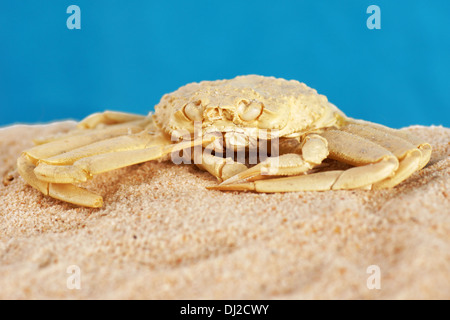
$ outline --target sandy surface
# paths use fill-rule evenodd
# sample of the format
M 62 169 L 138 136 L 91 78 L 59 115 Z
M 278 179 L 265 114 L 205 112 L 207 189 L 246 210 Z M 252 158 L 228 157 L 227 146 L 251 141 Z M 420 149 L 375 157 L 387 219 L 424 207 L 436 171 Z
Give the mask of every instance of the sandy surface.
M 370 299 L 433 298 L 450 299 L 450 129 L 439 127 L 411 127 L 406 130 L 426 138 L 434 147 L 430 164 L 393 190 L 308 192 L 277 194 L 227 193 L 205 190 L 206 186 L 216 183 L 210 175 L 190 166 L 176 166 L 168 162 L 149 162 L 98 176 L 88 186 L 104 196 L 105 206 L 101 209 L 80 208 L 46 197 L 25 184 L 14 169 L 15 161 L 21 150 L 31 146 L 30 140 L 34 137 L 68 130 L 74 124 L 66 122 L 45 126 L 23 126 L 0 129 L 0 177 L 10 174 L 10 185 L 0 184 L 0 298 L 69 298 L 228 299 L 238 298 L 251 299 L 358 298 Z M 369 265 L 378 265 L 381 271 L 381 290 L 369 290 L 367 285 Z M 68 289 L 69 266 L 79 266 L 81 289 Z

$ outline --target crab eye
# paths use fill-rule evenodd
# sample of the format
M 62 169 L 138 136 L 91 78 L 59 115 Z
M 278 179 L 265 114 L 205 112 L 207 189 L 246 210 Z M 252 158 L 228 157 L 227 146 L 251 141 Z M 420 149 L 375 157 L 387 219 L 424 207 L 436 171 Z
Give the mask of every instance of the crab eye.
M 240 118 L 244 121 L 253 121 L 257 119 L 262 113 L 263 109 L 263 107 L 262 103 L 257 102 L 253 101 L 242 100 L 239 104 L 237 110 Z
M 196 101 L 198 102 L 191 102 L 186 105 L 185 106 L 183 110 L 183 111 L 187 118 L 191 120 L 192 121 L 202 121 L 203 119 L 203 108 L 200 101 Z

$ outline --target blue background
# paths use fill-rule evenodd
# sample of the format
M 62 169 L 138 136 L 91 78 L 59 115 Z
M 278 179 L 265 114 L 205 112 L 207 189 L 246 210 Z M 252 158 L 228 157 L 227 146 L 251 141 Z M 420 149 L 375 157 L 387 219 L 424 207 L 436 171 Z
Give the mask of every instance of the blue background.
M 450 1 L 425 0 L 405 1 L 396 0 L 314 1 L 213 0 L 197 1 L 88 1 L 84 0 L 0 1 L 0 126 L 15 123 L 37 123 L 69 118 L 80 119 L 91 113 L 108 109 L 147 114 L 163 95 L 189 82 L 230 78 L 242 74 L 259 74 L 300 80 L 324 94 L 348 115 L 396 127 L 414 124 L 450 126 L 450 79 Z M 370 30 L 366 27 L 367 7 L 376 3 L 381 9 L 381 30 Z M 81 30 L 68 30 L 66 8 L 73 3 L 81 8 Z

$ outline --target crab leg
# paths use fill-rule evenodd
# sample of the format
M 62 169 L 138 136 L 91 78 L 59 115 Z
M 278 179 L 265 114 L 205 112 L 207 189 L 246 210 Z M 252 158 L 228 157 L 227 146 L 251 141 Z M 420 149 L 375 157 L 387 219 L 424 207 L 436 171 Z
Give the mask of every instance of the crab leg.
M 24 152 L 19 158 L 17 163 L 19 172 L 26 182 L 46 195 L 68 202 L 84 206 L 93 207 L 102 207 L 102 197 L 86 190 L 70 184 L 62 183 L 52 183 L 42 180 L 36 176 L 35 172 L 36 166 L 40 159 L 53 156 L 70 151 L 77 148 L 88 145 L 94 142 L 141 131 L 152 121 L 149 119 L 144 119 L 116 125 L 112 125 L 103 129 L 91 130 L 78 130 L 60 137 L 56 137 L 54 141 L 35 147 Z
M 259 192 L 269 192 L 314 191 L 344 189 L 355 189 L 362 188 L 386 178 L 393 174 L 399 165 L 397 158 L 389 151 L 373 142 L 353 134 L 336 130 L 329 130 L 320 134 L 327 140 L 330 153 L 329 157 L 343 162 L 358 166 L 344 171 L 330 171 L 290 177 L 263 180 L 259 180 L 252 182 L 248 182 L 210 187 L 210 189 L 223 190 L 251 190 Z
M 271 176 L 291 176 L 306 172 L 322 162 L 327 157 L 328 153 L 327 141 L 322 137 L 316 134 L 310 134 L 304 138 L 302 142 L 296 139 L 287 139 L 280 141 L 280 146 L 279 150 L 282 155 L 278 157 L 272 157 L 224 181 L 221 185 L 233 184 L 244 181 L 251 181 L 269 178 Z
M 31 159 L 26 154 L 22 154 L 18 161 L 18 170 L 20 174 L 27 183 L 44 194 L 60 200 L 78 205 L 97 208 L 103 205 L 102 197 L 87 190 L 70 184 L 57 184 L 44 182 L 37 178 L 34 172 L 35 166 Z
M 247 166 L 245 164 L 237 162 L 230 158 L 224 158 L 215 156 L 211 154 L 206 153 L 202 153 L 202 159 L 201 163 L 196 165 L 200 168 L 207 171 L 214 176 L 220 181 L 225 180 L 243 171 L 247 170 Z
M 320 134 L 329 142 L 330 158 L 352 165 L 356 167 L 345 170 L 332 186 L 332 189 L 349 189 L 360 188 L 373 183 L 377 182 L 393 175 L 399 164 L 398 158 L 388 150 L 373 142 L 357 135 L 339 130 L 329 130 Z
M 53 136 L 47 137 L 41 137 L 33 139 L 33 141 L 36 145 L 40 145 L 77 136 L 83 136 L 88 135 L 92 133 L 96 135 L 100 131 L 111 129 L 112 130 L 120 128 L 126 128 L 128 127 L 132 128 L 141 127 L 142 130 L 147 126 L 152 123 L 151 118 L 144 118 L 136 120 L 122 123 L 110 124 L 106 125 L 101 128 L 96 128 L 96 129 L 84 127 L 79 127 L 79 126 L 75 129 L 64 134 L 58 134 Z
M 154 146 L 167 144 L 168 142 L 165 138 L 159 135 L 152 135 L 145 132 L 131 135 L 120 136 L 90 144 L 52 157 L 40 159 L 37 163 L 36 169 L 34 171 L 37 177 L 44 181 L 55 183 L 71 183 L 87 181 L 90 176 L 88 173 L 73 165 L 81 159 L 88 159 L 92 157 L 111 153 L 116 154 L 120 152 L 137 150 L 141 149 L 150 148 Z
M 415 136 L 399 130 L 394 129 L 378 124 L 362 120 L 354 119 L 350 118 L 349 121 L 350 125 L 352 123 L 361 125 L 367 127 L 371 127 L 375 129 L 386 133 L 392 136 L 398 137 L 410 143 L 414 146 L 421 151 L 421 157 L 420 164 L 418 169 L 422 169 L 429 161 L 431 157 L 432 148 L 430 144 Z
M 70 165 L 53 165 L 52 162 L 40 162 L 34 171 L 37 177 L 43 181 L 55 183 L 68 183 L 85 182 L 94 175 L 106 172 L 140 163 L 158 159 L 168 154 L 198 145 L 212 140 L 199 139 L 175 144 L 168 144 L 168 140 L 163 144 L 156 144 L 151 142 L 151 137 L 139 139 L 136 135 L 137 140 L 128 142 L 134 143 L 125 150 L 123 145 L 114 150 L 107 150 L 109 153 L 98 153 L 91 156 L 79 158 L 79 156 L 69 158 Z M 106 152 L 106 149 L 101 150 Z
M 141 132 L 146 127 L 147 122 L 138 121 L 134 123 L 115 125 L 104 129 L 80 131 L 75 134 L 69 134 L 54 141 L 36 146 L 25 151 L 30 157 L 36 161 L 65 153 L 78 148 L 92 144 L 92 143 L 120 136 Z
M 420 169 L 421 163 L 423 161 L 422 156 L 422 152 L 410 142 L 385 130 L 381 130 L 376 127 L 353 123 L 346 126 L 341 129 L 346 132 L 352 133 L 365 138 L 373 142 L 374 142 L 390 151 L 400 160 L 399 167 L 396 171 L 394 176 L 385 179 L 373 185 L 376 189 L 393 187 L 409 177 L 416 171 Z
M 221 185 L 207 187 L 207 189 L 213 190 L 232 191 L 251 191 L 271 193 L 280 192 L 312 191 L 323 191 L 332 189 L 333 184 L 344 171 L 329 171 L 327 172 L 323 172 L 306 175 L 302 175 L 278 178 L 261 180 L 257 180 L 253 182 L 245 182 L 234 184 Z
M 124 135 L 102 140 L 61 153 L 48 157 L 39 157 L 39 164 L 44 163 L 54 165 L 70 165 L 79 159 L 101 154 L 115 152 L 130 150 L 141 149 L 159 144 L 167 144 L 167 140 L 161 135 L 150 134 L 141 130 L 142 131 L 134 134 Z M 34 156 L 34 153 L 26 152 L 32 156 Z
M 148 117 L 144 116 L 135 114 L 111 111 L 106 111 L 101 113 L 95 113 L 89 116 L 84 119 L 78 124 L 78 128 L 87 129 L 91 129 L 96 127 L 100 124 L 108 125 L 115 124 L 124 123 L 139 120 L 143 120 Z
M 102 197 L 86 190 L 73 185 L 69 183 L 58 183 L 58 178 L 62 181 L 71 181 L 76 182 L 77 178 L 82 181 L 93 175 L 136 164 L 160 158 L 165 155 L 208 142 L 212 142 L 214 137 L 207 139 L 199 139 L 191 141 L 183 142 L 177 144 L 159 145 L 139 150 L 130 150 L 114 153 L 101 154 L 86 158 L 77 161 L 71 166 L 55 166 L 47 165 L 45 174 L 49 174 L 49 176 L 36 175 L 35 172 L 39 172 L 32 159 L 25 153 L 19 158 L 18 163 L 19 172 L 26 182 L 43 193 L 57 199 L 78 205 L 97 208 L 102 206 L 103 201 Z M 59 178 L 59 167 L 63 167 L 76 176 L 69 179 L 65 173 Z M 51 182 L 56 180 L 56 183 Z

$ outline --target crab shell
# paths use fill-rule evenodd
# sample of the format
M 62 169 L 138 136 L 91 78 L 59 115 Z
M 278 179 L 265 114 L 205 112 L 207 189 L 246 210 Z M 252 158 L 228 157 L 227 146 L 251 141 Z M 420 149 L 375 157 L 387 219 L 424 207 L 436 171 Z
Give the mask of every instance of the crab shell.
M 297 137 L 309 132 L 319 131 L 324 128 L 338 126 L 346 117 L 337 107 L 328 102 L 327 98 L 308 86 L 295 80 L 289 80 L 253 75 L 245 75 L 230 80 L 204 81 L 186 85 L 171 93 L 164 95 L 161 100 L 155 107 L 153 118 L 156 124 L 162 131 L 171 136 L 182 136 L 182 132 L 194 133 L 196 124 L 201 123 L 202 135 L 212 132 L 220 132 L 224 133 L 243 132 L 252 136 L 261 137 L 262 133 L 267 137 L 267 131 L 271 132 L 271 137 Z

